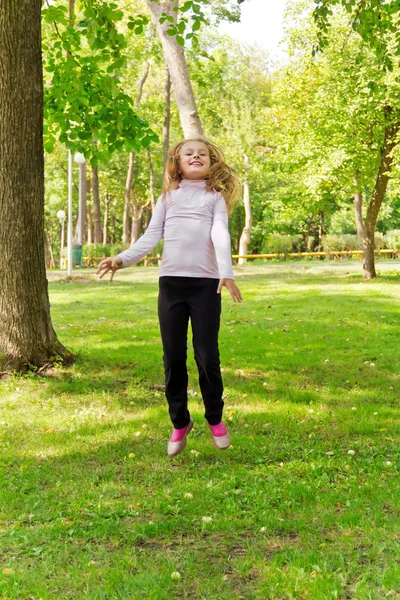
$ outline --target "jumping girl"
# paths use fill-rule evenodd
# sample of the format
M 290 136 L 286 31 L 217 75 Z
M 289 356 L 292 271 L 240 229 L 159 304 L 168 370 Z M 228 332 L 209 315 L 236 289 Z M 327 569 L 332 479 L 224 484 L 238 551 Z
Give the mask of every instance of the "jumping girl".
M 242 302 L 241 292 L 234 282 L 228 227 L 228 215 L 239 195 L 238 175 L 226 164 L 223 153 L 218 146 L 205 138 L 200 137 L 182 141 L 169 151 L 163 193 L 157 203 L 148 228 L 137 242 L 117 256 L 100 262 L 97 272 L 102 277 L 111 270 L 111 281 L 116 270 L 134 264 L 152 250 L 162 237 L 164 241 L 159 283 L 158 313 L 164 354 L 165 390 L 171 420 L 174 428 L 168 444 L 168 456 L 176 456 L 185 449 L 187 436 L 193 427 L 193 421 L 188 410 L 187 337 L 189 318 L 192 326 L 194 353 L 199 375 L 199 383 L 205 407 L 205 412 L 214 445 L 221 450 L 230 447 L 230 436 L 222 420 L 223 406 L 223 387 L 220 369 L 218 342 L 221 308 L 221 290 L 223 286 L 227 288 L 234 302 Z

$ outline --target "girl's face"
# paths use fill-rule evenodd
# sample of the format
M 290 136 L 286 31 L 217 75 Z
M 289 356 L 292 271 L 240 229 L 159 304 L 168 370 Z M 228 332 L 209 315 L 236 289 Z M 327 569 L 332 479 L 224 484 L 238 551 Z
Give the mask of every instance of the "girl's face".
M 204 142 L 190 140 L 181 147 L 179 154 L 179 162 L 182 178 L 186 179 L 199 180 L 205 179 L 209 172 L 211 163 L 209 150 L 207 146 Z

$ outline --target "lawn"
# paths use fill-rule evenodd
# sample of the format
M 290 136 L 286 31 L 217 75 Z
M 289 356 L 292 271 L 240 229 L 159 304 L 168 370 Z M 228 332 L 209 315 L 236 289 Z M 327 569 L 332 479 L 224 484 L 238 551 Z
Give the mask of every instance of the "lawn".
M 241 267 L 236 272 L 244 298 L 243 304 L 235 306 L 224 292 L 220 346 L 225 388 L 225 418 L 233 438 L 232 448 L 222 453 L 213 448 L 204 418 L 192 352 L 190 356 L 190 408 L 196 424 L 184 454 L 168 460 L 166 446 L 171 428 L 161 387 L 163 383 L 162 355 L 157 322 L 157 268 L 120 271 L 112 285 L 85 274 L 69 282 L 53 274 L 50 285 L 53 321 L 61 341 L 79 357 L 71 369 L 58 368 L 44 376 L 14 377 L 0 383 L 0 433 L 2 442 L 0 484 L 0 599 L 155 600 L 204 599 L 208 600 L 359 599 L 400 598 L 400 455 L 399 440 L 400 356 L 400 274 L 387 262 L 378 280 L 362 282 L 359 264 L 308 263 Z

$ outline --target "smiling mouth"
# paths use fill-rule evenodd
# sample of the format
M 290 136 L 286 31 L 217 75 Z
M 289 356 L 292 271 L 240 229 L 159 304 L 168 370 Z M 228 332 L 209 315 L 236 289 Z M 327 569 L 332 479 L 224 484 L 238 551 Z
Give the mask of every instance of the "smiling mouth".
M 197 161 L 190 163 L 190 166 L 202 166 L 204 165 L 200 162 Z

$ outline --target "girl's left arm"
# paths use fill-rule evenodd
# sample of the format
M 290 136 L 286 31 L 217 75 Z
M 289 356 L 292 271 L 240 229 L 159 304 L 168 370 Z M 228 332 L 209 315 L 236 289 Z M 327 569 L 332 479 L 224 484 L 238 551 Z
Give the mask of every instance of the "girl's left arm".
M 241 293 L 234 281 L 231 252 L 231 244 L 228 226 L 228 215 L 225 201 L 222 195 L 219 194 L 214 208 L 213 221 L 211 232 L 211 238 L 214 246 L 219 270 L 220 280 L 217 293 L 221 292 L 222 287 L 226 286 L 234 302 L 241 302 L 242 298 Z

